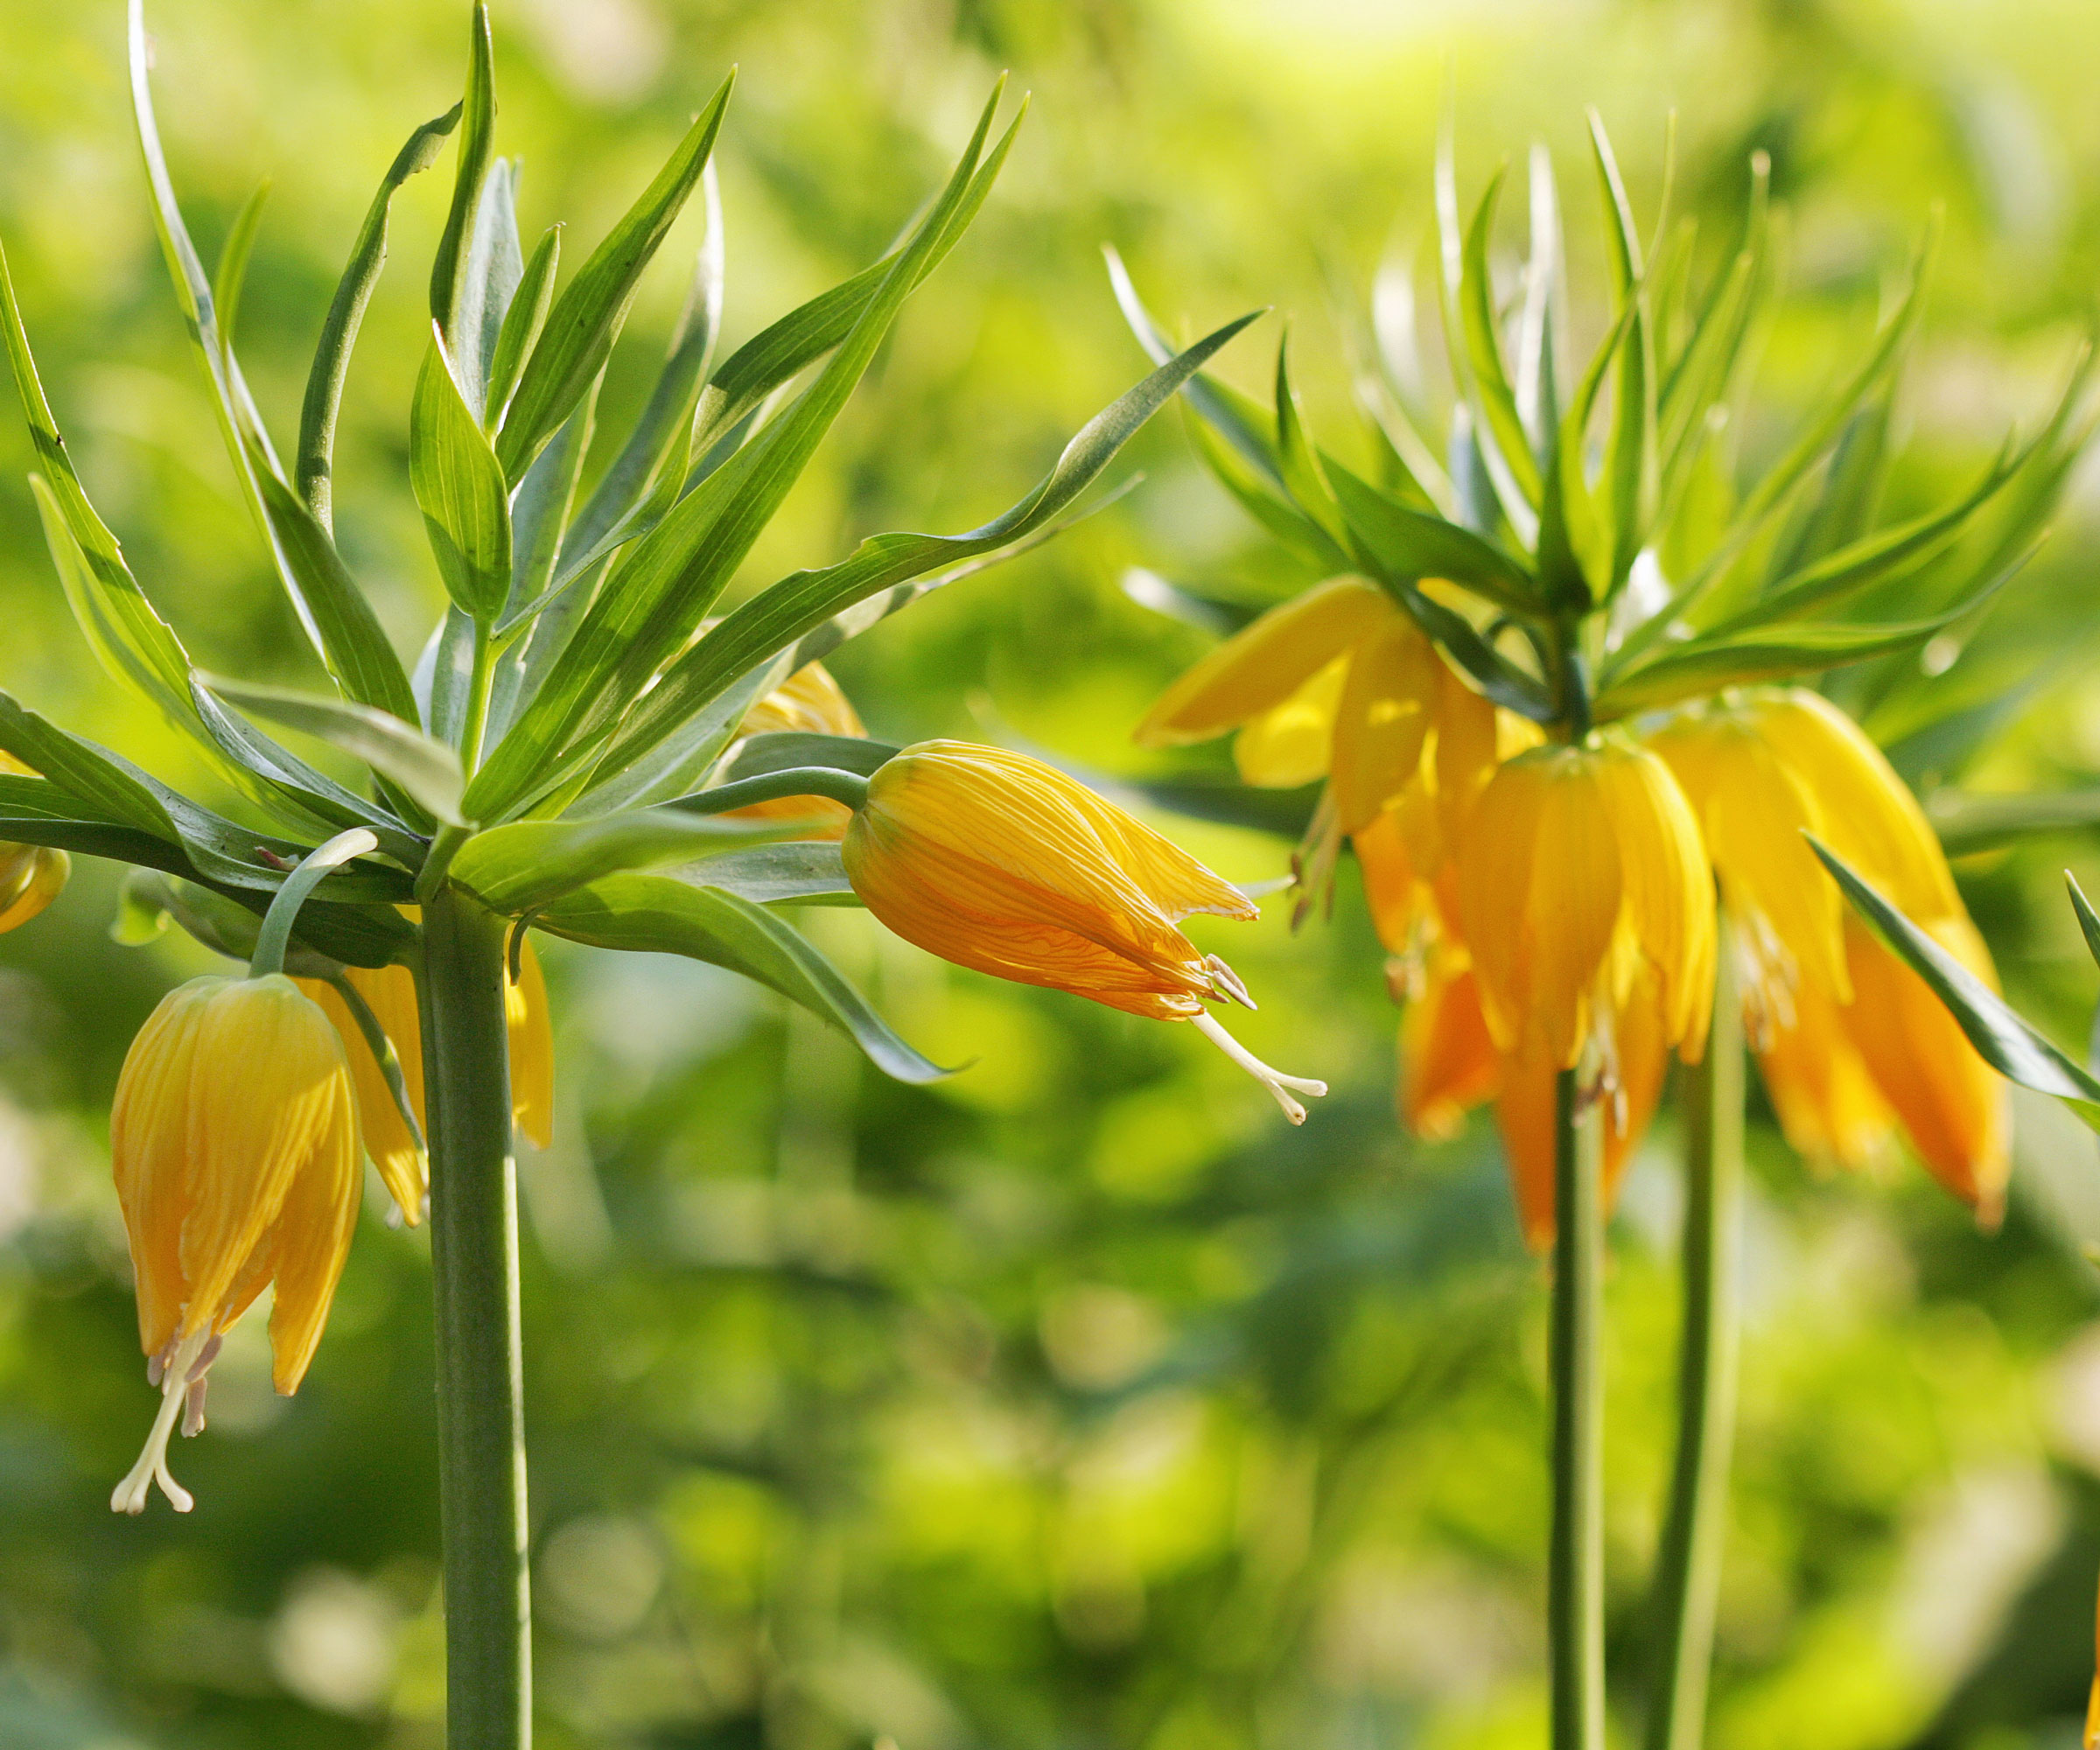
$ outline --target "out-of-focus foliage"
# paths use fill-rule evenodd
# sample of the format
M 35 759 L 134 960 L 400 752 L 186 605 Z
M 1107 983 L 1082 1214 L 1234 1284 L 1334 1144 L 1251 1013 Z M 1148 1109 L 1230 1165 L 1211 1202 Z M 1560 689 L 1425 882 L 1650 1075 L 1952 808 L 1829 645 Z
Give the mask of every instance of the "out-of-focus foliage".
M 1539 1741 L 1544 1307 L 1486 1127 L 1437 1149 L 1404 1145 L 1390 1113 L 1391 1013 L 1360 903 L 1292 943 L 1277 918 L 1205 945 L 1231 953 L 1264 1006 L 1243 1030 L 1262 1054 L 1332 1077 L 1337 1093 L 1286 1135 L 1260 1092 L 1185 1032 L 951 972 L 838 913 L 809 928 L 943 1061 L 979 1060 L 930 1090 L 886 1083 L 848 1044 L 707 969 L 644 958 L 550 956 L 562 1072 L 556 1146 L 524 1161 L 526 1312 L 543 1742 L 827 1750 L 1417 1746 L 1484 1750 Z M 1936 199 L 1947 240 L 1918 351 L 1896 408 L 1907 452 L 1884 491 L 1893 517 L 1973 479 L 2013 417 L 2033 420 L 2100 288 L 2100 25 L 2063 0 L 1378 7 L 1333 0 L 515 0 L 499 10 L 507 145 L 522 151 L 528 233 L 557 210 L 594 236 L 667 150 L 731 61 L 743 66 L 721 153 L 732 341 L 880 252 L 964 133 L 1000 66 L 1036 93 L 1017 156 L 972 234 L 908 312 L 746 582 L 834 557 L 906 513 L 968 528 L 1040 474 L 1065 435 L 1142 368 L 1100 272 L 1110 241 L 1185 336 L 1260 301 L 1294 318 L 1295 368 L 1320 425 L 1339 430 L 1347 393 L 1330 287 L 1352 308 L 1387 247 L 1428 235 L 1430 144 L 1448 76 L 1462 164 L 1488 165 L 1538 134 L 1583 200 L 1581 105 L 1610 122 L 1637 206 L 1652 210 L 1665 114 L 1679 111 L 1678 199 L 1704 214 L 1732 214 L 1748 151 L 1770 153 L 1787 221 L 1789 297 L 1758 377 L 1780 442 L 1790 412 L 1855 357 Z M 105 1115 L 131 1030 L 163 989 L 202 960 L 107 940 L 115 873 L 86 865 L 36 925 L 0 940 L 0 1744 L 42 1746 L 435 1746 L 440 1740 L 427 1254 L 374 1215 L 304 1391 L 270 1394 L 252 1317 L 217 1371 L 209 1432 L 183 1454 L 189 1519 L 112 1520 L 106 1501 L 136 1440 L 140 1362 L 113 1191 Z M 2006 1230 L 1978 1238 L 1920 1173 L 1883 1186 L 1809 1180 L 1766 1125 L 1754 1134 L 1745 1414 L 1723 1602 L 1714 1741 L 1728 1750 L 2068 1746 L 2091 1660 L 2090 1597 L 2100 1562 L 2100 1306 L 2077 1242 L 2100 1235 L 2091 1140 L 2046 1105 L 2023 1107 L 2020 1163 Z M 0 224 L 58 408 L 98 502 L 202 663 L 312 684 L 220 456 L 147 228 L 112 1 L 0 0 Z M 288 426 L 309 347 L 374 180 L 410 125 L 443 109 L 458 87 L 465 9 L 406 0 L 175 0 L 158 9 L 156 82 L 169 151 L 208 258 L 261 172 L 276 179 L 241 314 L 244 364 L 265 410 Z M 1124 738 L 1143 703 L 1200 647 L 1124 599 L 1126 567 L 1258 603 L 1295 582 L 1159 421 L 1130 455 L 1147 482 L 1040 554 L 957 586 L 856 646 L 836 665 L 872 731 L 1013 734 L 1100 770 L 1143 771 Z M 2075 493 L 2053 542 L 1966 643 L 1858 676 L 1849 702 L 1922 784 L 2008 789 L 2100 778 L 2100 536 Z M 1610 1369 L 1614 1676 L 1632 1704 L 1665 1458 L 1675 1292 L 1670 1136 L 1637 1166 L 1615 1237 Z M 339 536 L 406 650 L 442 597 L 402 486 L 406 405 L 424 321 L 423 289 L 396 269 L 374 304 L 350 384 L 337 491 Z M 80 659 L 26 492 L 0 487 L 0 680 L 172 778 L 195 780 L 180 748 Z M 2054 865 L 2100 873 L 2100 846 L 2076 836 L 1965 868 L 1967 898 L 2027 1012 L 2079 1036 L 2094 993 Z M 1255 835 L 1174 830 L 1230 877 L 1279 871 L 1284 846 Z M 420 178 L 397 202 L 397 262 L 424 259 L 443 217 L 443 178 Z M 629 332 L 668 332 L 694 235 L 675 236 Z M 1256 394 L 1266 346 L 1228 354 L 1222 373 Z M 29 448 L 0 420 L 0 481 L 19 482 Z M 639 397 L 646 349 L 619 368 L 607 402 Z

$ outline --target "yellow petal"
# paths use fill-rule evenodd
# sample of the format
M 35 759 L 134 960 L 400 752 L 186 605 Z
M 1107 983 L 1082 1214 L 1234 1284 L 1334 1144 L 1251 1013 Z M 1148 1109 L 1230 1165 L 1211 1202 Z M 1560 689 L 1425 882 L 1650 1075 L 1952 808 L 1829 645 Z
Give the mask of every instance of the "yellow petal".
M 1369 822 L 1417 776 L 1439 688 L 1441 662 L 1426 638 L 1410 623 L 1396 616 L 1362 640 L 1351 656 L 1335 718 L 1333 775 L 1341 830 L 1351 833 Z
M 1418 927 L 1428 914 L 1428 892 L 1421 878 L 1404 831 L 1400 808 L 1388 809 L 1354 835 L 1352 843 L 1360 867 L 1368 906 L 1381 943 L 1392 954 L 1405 954 L 1414 946 Z
M 32 920 L 52 903 L 66 886 L 70 872 L 70 860 L 66 851 L 45 847 L 0 844 L 0 934 Z
M 1793 997 L 1793 1022 L 1769 1024 L 1757 1055 L 1767 1092 L 1789 1144 L 1810 1163 L 1864 1172 L 1892 1157 L 1896 1144 L 1895 1116 L 1880 1094 L 1846 1029 L 1838 1005 L 1818 984 L 1805 983 Z
M 1821 696 L 1800 688 L 1758 696 L 1749 707 L 1759 732 L 1814 798 L 1831 848 L 1910 917 L 1919 920 L 1957 914 L 1962 907 L 1945 858 L 1921 808 L 1880 752 L 1848 717 Z
M 418 1224 L 428 1189 L 428 1163 L 401 1116 L 392 1091 L 362 1032 L 335 990 L 326 981 L 299 979 L 294 981 L 328 1016 L 340 1037 L 351 1068 L 360 1131 L 366 1150 L 408 1224 Z M 411 973 L 402 966 L 377 969 L 346 968 L 346 974 L 396 1049 L 411 1106 L 419 1124 L 427 1124 L 417 998 Z
M 1667 1043 L 1686 1045 L 1694 1059 L 1704 1042 L 1705 1021 L 1712 1007 L 1714 964 L 1714 884 L 1699 827 L 1666 764 L 1644 748 L 1609 742 L 1597 766 L 1600 800 L 1617 841 L 1622 873 L 1625 923 L 1658 977 L 1661 1018 Z
M 180 1256 L 180 1235 L 192 1200 L 187 1180 L 187 1133 L 185 1108 L 192 1081 L 199 1030 L 206 1003 L 225 980 L 209 976 L 190 981 L 163 998 L 132 1042 L 120 1073 L 110 1118 L 113 1172 L 133 1262 L 142 1349 L 148 1355 L 158 1354 L 172 1339 L 188 1287 Z
M 519 982 L 505 986 L 514 1118 L 518 1127 L 539 1149 L 551 1145 L 553 1125 L 553 1075 L 551 1018 L 543 975 L 528 935 L 522 945 Z
M 749 709 L 738 731 L 741 735 L 789 732 L 864 738 L 866 732 L 852 704 L 822 662 L 810 662 Z
M 354 1231 L 360 1200 L 354 1102 L 348 1085 L 338 1083 L 330 1111 L 306 1159 L 296 1169 L 276 1227 L 276 1255 L 271 1261 L 275 1291 L 269 1326 L 274 1387 L 281 1395 L 296 1392 L 319 1340 Z
M 1980 1225 L 1995 1227 L 2001 1216 L 2010 1165 L 2010 1117 L 2006 1085 L 1973 1049 L 1952 1017 L 1923 982 L 1856 920 L 1847 918 L 1845 935 L 1855 1001 L 1843 1012 L 1845 1027 L 1882 1096 L 1894 1110 L 1922 1159 L 1942 1185 L 1974 1209 Z M 1921 926 L 1978 976 L 1997 986 L 1988 951 L 1965 915 L 1921 921 Z
M 1325 778 L 1333 762 L 1336 714 L 1350 663 L 1347 654 L 1328 662 L 1283 702 L 1249 720 L 1236 737 L 1233 751 L 1236 767 L 1242 781 L 1256 788 L 1295 788 Z
M 1384 592 L 1358 578 L 1341 578 L 1328 581 L 1270 611 L 1208 654 L 1165 692 L 1134 733 L 1138 745 L 1150 747 L 1186 745 L 1212 738 L 1280 704 L 1320 669 L 1400 612 Z
M 1488 1032 L 1473 972 L 1462 956 L 1446 955 L 1435 956 L 1425 990 L 1409 1004 L 1400 1030 L 1401 1074 L 1397 1096 L 1400 1120 L 1412 1135 L 1430 1141 L 1454 1138 L 1462 1128 L 1466 1112 L 1496 1094 L 1502 1076 L 1501 1060 Z

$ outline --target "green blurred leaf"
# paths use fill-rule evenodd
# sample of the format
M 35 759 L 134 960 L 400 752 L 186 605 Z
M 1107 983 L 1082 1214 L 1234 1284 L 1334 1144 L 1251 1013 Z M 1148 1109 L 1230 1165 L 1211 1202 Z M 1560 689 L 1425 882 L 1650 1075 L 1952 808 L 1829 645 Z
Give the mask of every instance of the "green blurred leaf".
M 1484 193 L 1465 237 L 1459 297 L 1465 354 L 1476 402 L 1493 446 L 1493 457 L 1505 472 L 1524 505 L 1535 512 L 1539 502 L 1541 485 L 1537 459 L 1531 450 L 1502 357 L 1488 253 L 1505 169 L 1498 169 Z
M 949 1074 L 903 1042 L 826 959 L 790 927 L 761 907 L 725 891 L 687 884 L 664 875 L 612 875 L 566 897 L 537 915 L 535 923 L 556 934 L 609 948 L 676 953 L 724 967 L 773 989 L 844 1030 L 878 1068 L 898 1081 L 923 1084 Z
M 1520 562 L 1491 542 L 1440 517 L 1418 511 L 1340 466 L 1330 464 L 1327 472 L 1352 535 L 1388 579 L 1410 584 L 1432 577 L 1461 584 L 1508 612 L 1528 617 L 1538 614 L 1543 606 L 1536 581 Z

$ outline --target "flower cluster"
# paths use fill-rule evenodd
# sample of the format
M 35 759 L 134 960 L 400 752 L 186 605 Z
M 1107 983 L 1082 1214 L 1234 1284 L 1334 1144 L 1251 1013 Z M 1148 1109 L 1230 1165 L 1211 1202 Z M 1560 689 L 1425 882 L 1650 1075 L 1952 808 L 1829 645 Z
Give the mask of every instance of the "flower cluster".
M 1166 692 L 1137 732 L 1144 746 L 1186 744 L 1236 730 L 1235 762 L 1256 787 L 1326 783 L 1299 880 L 1314 885 L 1346 835 L 1403 998 L 1398 1109 L 1410 1130 L 1427 1138 L 1453 1134 L 1468 1108 L 1494 1100 L 1527 1238 L 1543 1247 L 1553 1235 L 1554 1076 L 1580 1068 L 1586 1097 L 1602 1104 L 1607 1194 L 1654 1114 L 1672 1054 L 1695 1062 L 1705 1046 L 1720 940 L 1736 957 L 1747 1031 L 1789 1139 L 1810 1158 L 1858 1168 L 1888 1155 L 1900 1129 L 1935 1174 L 1989 1223 L 2000 1210 L 2007 1158 L 2003 1089 L 1922 982 L 1852 919 L 1803 835 L 1816 834 L 1986 979 L 1990 964 L 1921 808 L 1871 741 L 1827 699 L 1801 688 L 1757 689 L 1559 745 L 1474 690 L 1386 592 L 1359 578 L 1336 578 L 1272 610 L 1221 645 Z

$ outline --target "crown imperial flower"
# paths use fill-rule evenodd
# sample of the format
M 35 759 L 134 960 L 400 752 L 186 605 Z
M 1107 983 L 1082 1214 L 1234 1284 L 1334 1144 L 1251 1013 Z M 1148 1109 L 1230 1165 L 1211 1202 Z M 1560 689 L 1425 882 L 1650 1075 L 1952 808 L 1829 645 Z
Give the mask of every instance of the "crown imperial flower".
M 878 770 L 842 846 L 848 877 L 870 911 L 897 934 L 955 963 L 1013 981 L 1063 990 L 1129 1012 L 1162 1020 L 1190 1020 L 1265 1084 L 1295 1123 L 1305 1116 L 1292 1093 L 1324 1094 L 1325 1084 L 1280 1074 L 1246 1054 L 1205 1010 L 1210 1001 L 1252 1003 L 1238 976 L 1219 956 L 1201 953 L 1176 926 L 1197 912 L 1249 920 L 1258 914 L 1252 900 L 1170 842 L 1047 764 L 1005 750 L 942 739 L 910 746 Z
M 111 1118 L 114 1174 L 135 1270 L 141 1342 L 163 1400 L 140 1459 L 112 1494 L 113 1509 L 139 1514 L 156 1480 L 178 1511 L 193 1502 L 169 1473 L 165 1450 L 179 1414 L 186 1435 L 204 1426 L 206 1377 L 222 1336 L 267 1285 L 276 1289 L 270 1321 L 273 1383 L 281 1394 L 296 1390 L 318 1340 L 349 1244 L 360 1199 L 356 1110 L 348 1063 L 330 1019 L 285 976 L 198 977 L 168 993 L 135 1039 L 121 1072 Z

